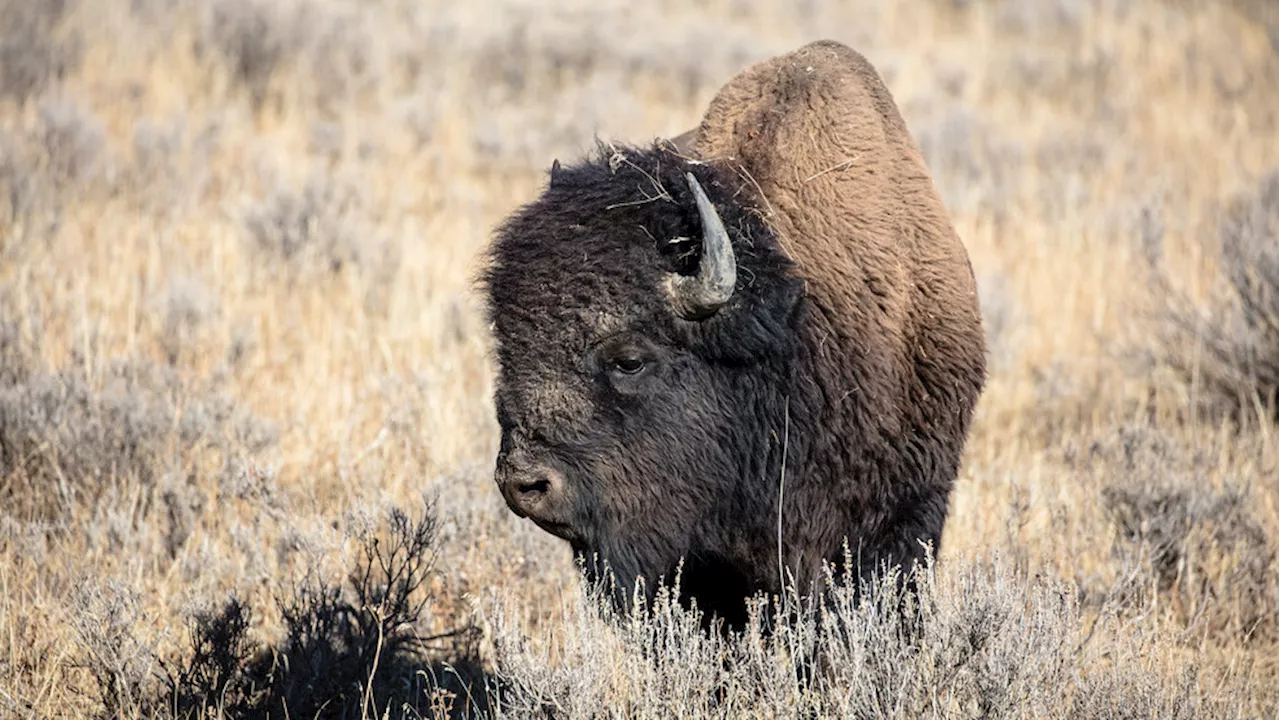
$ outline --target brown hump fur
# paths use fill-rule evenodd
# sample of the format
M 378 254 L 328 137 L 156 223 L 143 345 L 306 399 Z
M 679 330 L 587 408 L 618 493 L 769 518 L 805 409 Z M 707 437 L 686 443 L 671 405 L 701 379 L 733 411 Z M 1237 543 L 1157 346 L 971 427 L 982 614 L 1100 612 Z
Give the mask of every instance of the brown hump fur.
M 964 443 L 973 408 L 985 381 L 985 344 L 972 269 L 922 157 L 890 95 L 874 69 L 859 53 L 836 42 L 821 41 L 757 64 L 730 80 L 714 98 L 700 127 L 685 142 L 696 157 L 734 167 L 759 192 L 765 216 L 806 280 L 806 293 L 818 315 L 803 346 L 836 349 L 814 359 L 824 407 L 810 407 L 819 428 L 859 427 L 867 434 L 846 441 L 874 443 L 877 438 L 919 439 L 925 447 L 885 449 L 886 462 L 847 486 L 851 501 L 873 528 L 877 505 L 884 508 L 886 524 L 904 498 L 914 494 L 913 479 L 930 485 L 930 479 L 898 477 L 888 457 L 918 451 L 954 467 Z M 813 548 L 831 549 L 836 537 L 795 538 L 788 565 L 813 568 L 819 558 L 808 556 Z M 859 392 L 861 419 L 844 418 L 840 397 Z M 800 514 L 813 508 L 793 507 Z
M 859 53 L 834 41 L 820 41 L 751 67 L 728 82 L 713 100 L 691 147 L 699 157 L 739 164 L 767 201 L 766 214 L 793 260 L 799 264 L 809 283 L 809 295 L 858 326 L 873 322 L 894 341 L 936 329 L 961 330 L 965 338 L 937 338 L 943 352 L 950 346 L 963 355 L 982 354 L 982 347 L 971 348 L 973 330 L 981 334 L 976 288 L 967 257 L 924 162 L 895 105 L 875 70 Z M 874 317 L 864 317 L 865 304 L 857 296 L 878 291 Z M 846 275 L 850 271 L 862 274 L 861 282 Z

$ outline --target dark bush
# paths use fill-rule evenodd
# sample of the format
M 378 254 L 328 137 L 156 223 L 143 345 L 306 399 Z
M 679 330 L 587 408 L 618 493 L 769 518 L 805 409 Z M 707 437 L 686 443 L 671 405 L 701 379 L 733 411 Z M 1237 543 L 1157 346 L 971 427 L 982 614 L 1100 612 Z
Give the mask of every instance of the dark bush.
M 252 610 L 232 594 L 219 609 L 196 612 L 189 628 L 190 655 L 180 667 L 167 671 L 168 709 L 176 715 L 200 717 L 210 708 L 226 711 L 243 710 L 244 700 L 240 689 L 245 681 L 245 670 L 258 648 L 248 634 L 252 619 Z
M 430 715 L 447 708 L 457 693 L 450 691 L 433 664 L 445 657 L 476 668 L 476 631 L 470 627 L 443 633 L 427 632 L 436 558 L 437 520 L 431 504 L 416 520 L 397 509 L 389 511 L 382 528 L 358 531 L 359 555 L 344 584 L 330 584 L 313 572 L 274 596 L 286 630 L 282 641 L 259 649 L 248 636 L 252 608 L 233 597 L 218 610 L 193 616 L 188 654 L 167 671 L 163 690 L 151 699 L 151 705 L 179 717 L 196 718 L 213 709 L 232 717 L 267 717 L 346 718 L 381 717 L 388 708 Z

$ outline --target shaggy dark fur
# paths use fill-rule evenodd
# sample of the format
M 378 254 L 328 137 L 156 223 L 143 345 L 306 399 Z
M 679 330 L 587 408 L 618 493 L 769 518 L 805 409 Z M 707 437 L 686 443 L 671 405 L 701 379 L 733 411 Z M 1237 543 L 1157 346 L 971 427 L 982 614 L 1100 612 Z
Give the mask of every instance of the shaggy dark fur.
M 504 487 L 550 477 L 558 488 L 556 510 L 533 516 L 540 526 L 569 540 L 576 553 L 609 563 L 626 598 L 638 576 L 650 591 L 683 561 L 682 590 L 701 607 L 737 625 L 745 618 L 744 598 L 759 590 L 778 592 L 784 575 L 805 587 L 819 579 L 823 561 L 840 562 L 846 538 L 863 576 L 879 564 L 908 564 L 938 545 L 970 418 L 985 379 L 985 349 L 971 270 L 926 170 L 886 90 L 860 55 L 833 43 L 820 43 L 749 69 L 721 91 L 692 144 L 702 163 L 668 146 L 602 150 L 579 165 L 554 169 L 549 189 L 498 229 L 484 278 L 500 373 L 495 397 L 503 437 L 496 476 Z M 702 227 L 684 173 L 695 174 L 732 236 L 738 285 L 728 305 L 700 322 L 677 318 L 664 290 L 666 273 L 696 274 Z

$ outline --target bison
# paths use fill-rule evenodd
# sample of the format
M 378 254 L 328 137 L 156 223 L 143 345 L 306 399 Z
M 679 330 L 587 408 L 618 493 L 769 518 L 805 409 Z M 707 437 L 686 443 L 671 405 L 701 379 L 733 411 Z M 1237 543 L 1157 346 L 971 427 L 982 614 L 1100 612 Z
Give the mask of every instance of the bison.
M 806 589 L 849 550 L 859 576 L 913 562 L 938 546 L 970 421 L 985 380 L 985 343 L 971 266 L 923 161 L 886 87 L 862 55 L 828 40 L 758 64 L 734 78 L 716 95 L 699 127 L 676 142 L 621 148 L 606 146 L 571 167 L 553 164 L 547 189 L 497 227 L 481 279 L 498 363 L 495 404 L 502 435 L 494 479 L 511 510 L 566 541 L 590 568 L 611 568 L 625 603 L 638 578 L 650 590 L 681 568 L 681 594 L 733 626 L 746 619 L 745 599 L 757 591 L 778 592 L 791 582 Z

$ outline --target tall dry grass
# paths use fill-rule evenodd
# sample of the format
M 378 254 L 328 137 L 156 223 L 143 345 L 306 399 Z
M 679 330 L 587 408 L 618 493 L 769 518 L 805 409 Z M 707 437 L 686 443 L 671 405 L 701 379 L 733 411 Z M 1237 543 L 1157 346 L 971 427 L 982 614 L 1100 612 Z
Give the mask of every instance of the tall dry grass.
M 19 717 L 503 716 L 608 717 L 1274 717 L 1277 704 L 1277 31 L 1274 5 L 1258 2 L 1071 0 L 865 2 L 453 3 L 232 0 L 0 0 L 0 715 Z M 599 137 L 639 142 L 689 129 L 721 82 L 750 62 L 826 36 L 863 51 L 886 77 L 974 260 L 991 344 L 991 381 L 978 411 L 943 544 L 912 639 L 878 605 L 790 606 L 795 622 L 733 638 L 709 637 L 667 595 L 644 617 L 609 619 L 580 585 L 566 547 L 508 513 L 489 477 L 496 445 L 487 339 L 470 281 L 492 225 L 540 189 L 549 161 L 582 153 Z

